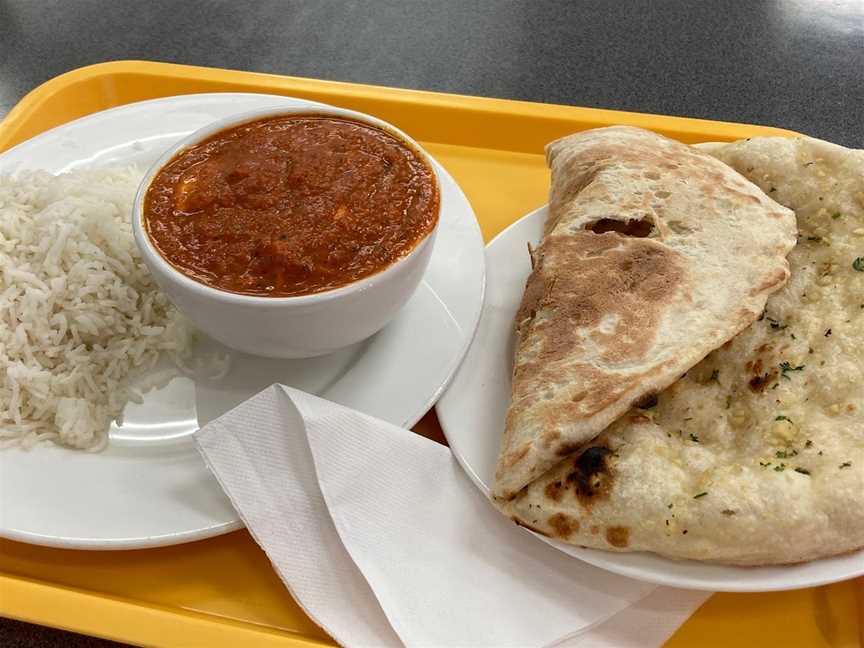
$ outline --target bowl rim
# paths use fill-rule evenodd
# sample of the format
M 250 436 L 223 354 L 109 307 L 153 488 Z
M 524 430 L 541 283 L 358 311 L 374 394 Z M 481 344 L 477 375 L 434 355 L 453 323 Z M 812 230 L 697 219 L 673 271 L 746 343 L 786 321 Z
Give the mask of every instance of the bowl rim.
M 138 186 L 132 208 L 132 222 L 133 236 L 146 261 L 155 265 L 172 281 L 202 296 L 238 305 L 280 306 L 324 303 L 367 290 L 395 274 L 412 259 L 421 254 L 423 249 L 432 242 L 441 222 L 442 200 L 441 178 L 434 160 L 415 140 L 391 124 L 371 115 L 339 107 L 315 104 L 306 106 L 291 106 L 277 105 L 244 112 L 215 120 L 189 134 L 170 147 L 148 168 Z M 314 293 L 288 296 L 268 296 L 237 293 L 213 287 L 196 280 L 176 268 L 160 253 L 151 240 L 144 224 L 143 202 L 152 181 L 165 165 L 183 151 L 219 132 L 251 122 L 284 115 L 334 116 L 349 119 L 374 126 L 400 139 L 418 154 L 432 171 L 439 197 L 435 224 L 408 252 L 377 272 L 335 288 Z

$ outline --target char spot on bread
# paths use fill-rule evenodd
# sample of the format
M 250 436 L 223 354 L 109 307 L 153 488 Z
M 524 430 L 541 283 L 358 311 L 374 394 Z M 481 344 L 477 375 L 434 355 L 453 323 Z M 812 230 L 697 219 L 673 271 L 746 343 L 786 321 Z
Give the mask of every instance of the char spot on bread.
M 555 537 L 566 539 L 579 530 L 579 521 L 564 513 L 557 513 L 549 517 L 548 523 L 552 530 Z
M 622 526 L 614 526 L 612 527 L 608 527 L 606 531 L 606 540 L 611 545 L 618 548 L 623 548 L 629 546 L 629 528 Z
M 573 486 L 576 497 L 585 508 L 589 508 L 596 500 L 603 499 L 608 496 L 611 486 L 613 477 L 609 461 L 612 451 L 606 446 L 591 446 L 582 451 L 573 463 L 573 468 L 566 478 L 566 483 Z
M 554 502 L 558 502 L 561 498 L 564 491 L 563 483 L 559 480 L 548 483 L 545 489 L 545 494 L 548 499 Z
M 658 403 L 658 396 L 656 392 L 651 392 L 642 397 L 633 403 L 633 407 L 640 409 L 649 409 L 656 406 Z
M 604 218 L 588 223 L 584 229 L 591 231 L 597 234 L 603 234 L 608 232 L 612 232 L 631 237 L 643 238 L 648 237 L 655 233 L 656 229 L 653 220 L 647 216 L 640 219 L 619 220 L 608 218 Z

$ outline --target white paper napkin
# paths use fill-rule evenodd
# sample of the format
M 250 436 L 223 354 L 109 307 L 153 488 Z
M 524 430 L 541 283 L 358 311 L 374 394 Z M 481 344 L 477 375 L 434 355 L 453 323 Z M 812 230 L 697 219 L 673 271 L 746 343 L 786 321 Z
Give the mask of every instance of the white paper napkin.
M 533 646 L 659 646 L 710 594 L 657 587 L 602 571 L 549 547 L 498 514 L 463 473 L 448 448 L 403 429 L 294 389 L 274 385 L 203 428 L 195 437 L 203 457 L 298 604 L 337 641 L 346 646 L 514 647 Z

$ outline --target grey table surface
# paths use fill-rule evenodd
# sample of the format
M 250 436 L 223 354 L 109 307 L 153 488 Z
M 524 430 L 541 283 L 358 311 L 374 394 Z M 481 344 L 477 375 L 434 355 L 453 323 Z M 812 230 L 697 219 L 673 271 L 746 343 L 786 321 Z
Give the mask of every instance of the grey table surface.
M 72 68 L 109 60 L 144 59 L 487 96 L 775 125 L 854 147 L 864 147 L 864 0 L 804 0 L 512 1 L 473 0 L 437 2 L 382 0 L 336 2 L 160 0 L 0 0 L 0 118 L 33 87 Z M 0 621 L 0 643 L 4 646 L 100 646 L 106 643 L 8 621 Z

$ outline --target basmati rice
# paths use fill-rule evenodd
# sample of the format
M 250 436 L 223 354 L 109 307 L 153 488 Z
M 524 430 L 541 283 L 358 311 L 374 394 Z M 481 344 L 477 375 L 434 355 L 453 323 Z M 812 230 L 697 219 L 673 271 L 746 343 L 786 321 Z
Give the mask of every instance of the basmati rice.
M 130 380 L 153 368 L 164 353 L 180 363 L 191 343 L 191 328 L 154 283 L 133 241 L 130 219 L 131 207 L 142 174 L 134 169 L 78 170 L 57 176 L 42 172 L 22 172 L 14 176 L 0 176 L 0 445 L 32 445 L 46 438 L 70 447 L 95 451 L 106 446 L 111 421 L 119 421 L 128 400 L 140 401 L 141 395 L 130 388 Z M 170 381 L 170 375 L 160 374 L 160 382 Z

